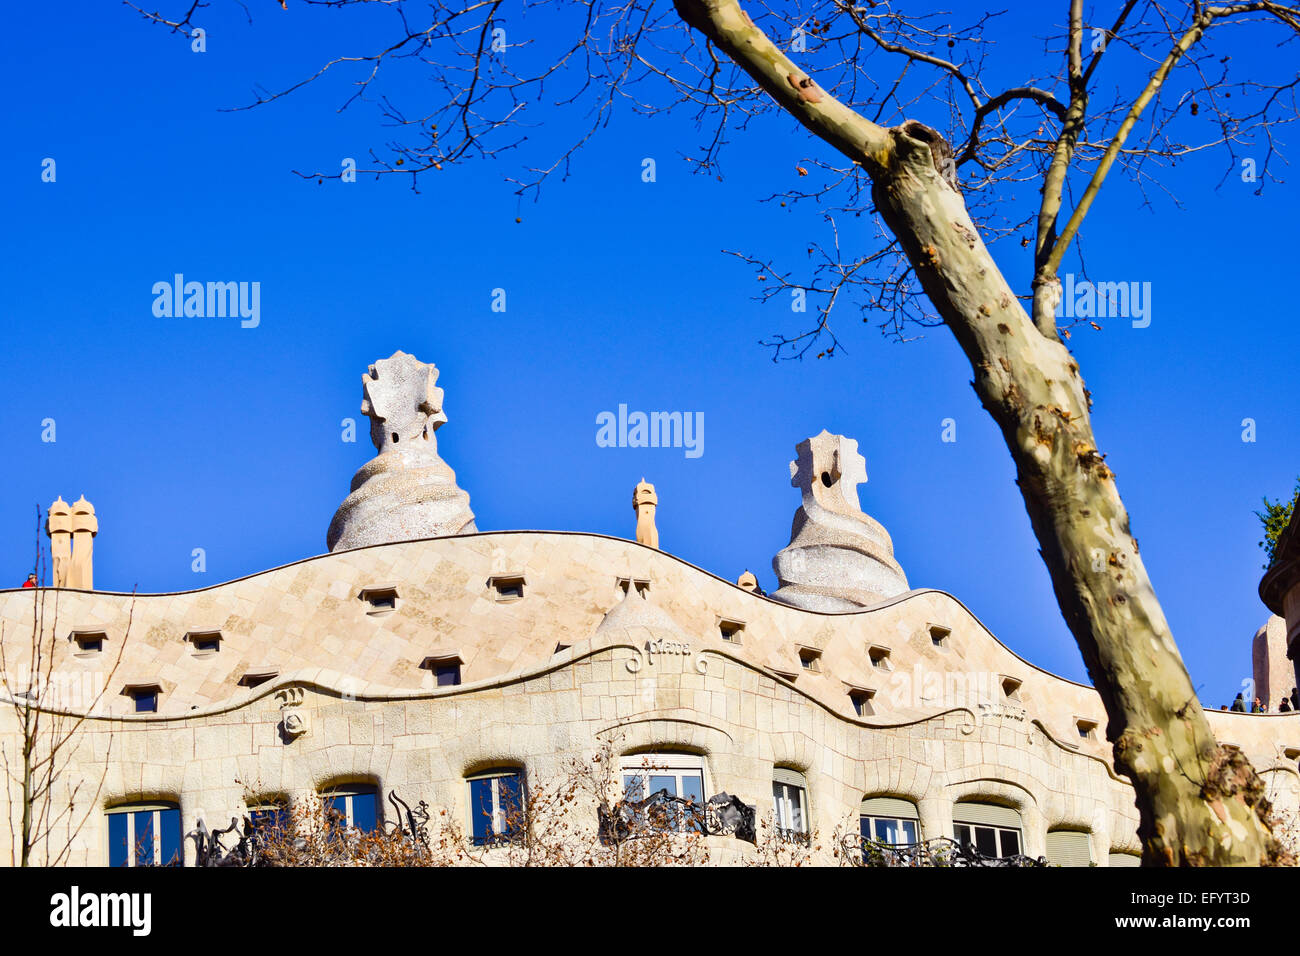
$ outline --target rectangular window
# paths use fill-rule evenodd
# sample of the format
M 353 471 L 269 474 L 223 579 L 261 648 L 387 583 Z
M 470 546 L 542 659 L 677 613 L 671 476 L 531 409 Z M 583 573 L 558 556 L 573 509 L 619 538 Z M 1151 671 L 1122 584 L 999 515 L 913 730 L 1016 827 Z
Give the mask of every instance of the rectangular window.
M 207 656 L 219 652 L 222 636 L 220 630 L 193 630 L 186 633 L 186 639 L 191 645 L 193 653 L 197 656 Z
M 967 846 L 971 846 L 982 855 L 999 858 L 1017 855 L 1021 852 L 1020 833 L 1017 829 L 957 823 L 954 827 L 954 834 L 957 842 Z
M 742 635 L 745 627 L 745 623 L 740 621 L 731 619 L 719 618 L 718 625 L 721 639 L 730 643 L 734 643 L 739 644 L 743 642 Z
M 270 804 L 249 809 L 248 818 L 251 836 L 255 838 L 260 835 L 272 835 L 283 832 L 288 827 L 288 810 L 283 804 Z
M 424 659 L 419 667 L 430 671 L 434 674 L 436 686 L 458 686 L 461 682 L 461 669 L 463 662 L 458 654 L 447 654 L 438 656 L 431 656 Z
M 237 682 L 239 686 L 254 688 L 278 676 L 278 671 L 272 670 L 265 671 L 251 671 L 244 674 Z
M 77 647 L 76 655 L 81 656 L 92 656 L 102 653 L 107 636 L 103 631 L 74 631 L 71 636 Z
M 807 801 L 805 788 L 789 783 L 773 781 L 774 820 L 779 836 L 786 838 L 806 836 L 808 832 L 807 819 Z
M 368 605 L 366 613 L 370 615 L 381 615 L 394 611 L 398 605 L 399 596 L 396 587 L 388 586 L 376 586 L 362 589 L 359 593 L 360 599 Z
M 863 717 L 875 715 L 872 701 L 876 692 L 870 690 L 860 689 L 852 689 L 849 694 L 856 716 Z
M 131 690 L 130 695 L 134 702 L 134 710 L 138 713 L 152 713 L 158 710 L 159 688 L 155 686 L 135 688 Z
M 500 602 L 508 602 L 520 600 L 524 597 L 526 581 L 523 574 L 516 573 L 510 574 L 495 575 L 489 579 L 489 587 L 495 591 L 495 601 Z
M 907 819 L 863 816 L 860 820 L 860 832 L 863 840 L 893 846 L 911 845 L 918 842 L 917 823 L 914 819 Z
M 515 841 L 524 835 L 526 828 L 524 816 L 525 800 L 522 774 L 518 770 L 470 779 L 469 784 L 471 827 L 471 840 L 474 846 L 490 846 Z
M 327 815 L 337 820 L 340 825 L 363 832 L 370 832 L 375 830 L 378 824 L 376 790 L 373 786 L 338 787 L 321 796 Z
M 181 866 L 180 809 L 173 807 L 146 807 L 139 808 L 127 807 L 115 808 L 108 813 L 109 847 L 109 866 L 116 867 Z
M 647 754 L 623 760 L 623 782 L 625 799 L 630 802 L 639 802 L 662 792 L 667 796 L 689 801 L 702 810 L 704 801 L 703 764 L 701 758 L 678 754 Z M 671 801 L 665 801 L 663 814 L 656 813 L 641 820 L 641 824 L 660 828 L 681 831 L 691 827 L 694 816 L 690 809 Z

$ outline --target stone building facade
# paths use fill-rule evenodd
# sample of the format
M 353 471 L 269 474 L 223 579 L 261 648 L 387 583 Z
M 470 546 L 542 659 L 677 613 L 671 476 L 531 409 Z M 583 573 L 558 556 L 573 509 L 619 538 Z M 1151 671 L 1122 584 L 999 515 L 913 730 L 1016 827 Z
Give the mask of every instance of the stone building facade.
M 442 396 L 411 358 L 398 355 L 400 386 L 384 395 L 384 363 L 367 379 L 367 404 L 423 408 L 396 433 L 379 425 L 378 458 L 419 440 L 414 476 L 386 461 L 362 469 L 329 537 L 353 546 L 194 592 L 134 595 L 71 588 L 0 591 L 9 670 L 19 665 L 35 606 L 57 599 L 53 672 L 94 703 L 76 736 L 54 798 L 72 798 L 81 819 L 58 862 L 95 865 L 124 862 L 119 845 L 148 831 L 154 857 L 194 862 L 189 833 L 220 826 L 260 805 L 291 804 L 325 793 L 360 826 L 384 814 L 389 791 L 444 811 L 471 837 L 483 830 L 483 801 L 541 785 L 604 747 L 628 769 L 649 761 L 682 797 L 734 793 L 779 826 L 819 834 L 814 859 L 829 863 L 834 833 L 890 834 L 900 842 L 948 836 L 1072 864 L 1132 865 L 1140 853 L 1132 788 L 1112 770 L 1101 701 L 1092 689 L 1037 669 L 1004 646 L 961 601 L 939 590 L 909 587 L 883 528 L 859 511 L 856 486 L 866 475 L 854 442 L 824 434 L 801 444 L 790 474 L 805 498 L 777 567 L 782 589 L 768 598 L 744 578 L 734 584 L 645 543 L 593 534 L 526 531 L 481 533 L 433 442 Z M 1217 738 L 1241 747 L 1262 774 L 1280 811 L 1294 815 L 1299 796 L 1300 715 L 1215 713 L 1208 714 Z M 713 837 L 718 862 L 744 862 L 758 851 L 743 842 Z M 10 753 L 21 738 L 15 709 L 0 707 L 0 736 Z M 58 711 L 78 712 L 75 694 L 40 700 Z M 380 474 L 381 495 L 356 494 Z M 578 803 L 572 812 L 594 820 L 595 808 Z M 8 813 L 21 813 L 11 787 Z

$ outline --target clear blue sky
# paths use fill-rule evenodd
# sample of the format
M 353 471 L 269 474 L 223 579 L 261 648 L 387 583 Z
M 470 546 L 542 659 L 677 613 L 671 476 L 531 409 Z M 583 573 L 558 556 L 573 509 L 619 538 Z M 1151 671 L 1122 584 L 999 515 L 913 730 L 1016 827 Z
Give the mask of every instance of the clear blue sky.
M 389 136 L 367 106 L 336 113 L 346 87 L 337 83 L 253 112 L 219 112 L 302 75 L 327 56 L 351 51 L 366 27 L 352 18 L 256 1 L 251 27 L 236 4 L 217 3 L 207 15 L 208 52 L 201 55 L 114 3 L 26 4 L 9 9 L 2 37 L 7 147 L 0 155 L 6 398 L 0 411 L 5 464 L 0 482 L 0 571 L 16 586 L 32 565 L 36 506 L 85 494 L 100 512 L 95 583 L 100 589 L 162 591 L 201 587 L 323 552 L 326 529 L 355 469 L 372 453 L 358 408 L 367 364 L 400 348 L 439 365 L 449 420 L 438 439 L 484 530 L 537 528 L 633 535 L 632 487 L 643 475 L 657 486 L 662 548 L 730 580 L 748 567 L 772 588 L 771 556 L 787 542 L 797 499 L 786 470 L 796 442 L 825 428 L 858 438 L 869 467 L 861 503 L 889 529 L 912 587 L 938 587 L 959 597 L 1019 654 L 1064 676 L 1086 680 L 1079 653 L 1061 620 L 999 435 L 971 391 L 969 366 L 944 328 L 902 345 L 845 316 L 839 325 L 846 352 L 830 361 L 773 364 L 758 339 L 798 328 L 787 309 L 754 301 L 755 274 L 721 250 L 780 256 L 823 234 L 815 212 L 757 202 L 792 183 L 797 162 L 826 153 L 786 120 L 765 120 L 731 145 L 722 182 L 689 174 L 680 156 L 698 145 L 687 123 L 622 112 L 578 159 L 571 180 L 553 183 L 521 212 L 503 178 L 518 168 L 507 162 L 474 164 L 427 179 L 419 196 L 398 179 L 315 185 L 290 170 L 335 167 Z M 1259 497 L 1289 494 L 1300 465 L 1290 273 L 1291 235 L 1300 210 L 1294 185 L 1269 188 L 1261 198 L 1233 180 L 1216 192 L 1223 164 L 1210 159 L 1182 164 L 1168 176 L 1184 207 L 1157 198 L 1149 210 L 1122 184 L 1102 197 L 1087 227 L 1094 276 L 1153 283 L 1154 319 L 1146 330 L 1115 320 L 1071 340 L 1095 400 L 1095 427 L 1131 511 L 1144 556 L 1189 667 L 1209 706 L 1228 702 L 1250 670 L 1250 637 L 1268 614 L 1260 602 Z M 236 320 L 154 318 L 152 284 L 180 272 L 193 279 L 261 282 L 261 326 L 242 330 Z M 705 451 L 597 448 L 595 417 L 618 408 L 704 412 Z M 358 444 L 339 441 L 343 417 L 361 422 Z M 658 182 L 640 181 L 644 156 L 658 159 Z M 56 158 L 57 183 L 40 182 L 43 158 Z M 957 420 L 958 442 L 941 442 L 942 419 Z M 495 287 L 507 289 L 508 312 L 490 311 Z M 1240 440 L 1244 417 L 1258 421 L 1257 442 Z M 206 550 L 206 574 L 191 571 L 191 550 Z M 57 442 L 40 441 L 44 418 L 57 421 Z M 537 129 L 533 141 L 543 159 L 550 133 Z

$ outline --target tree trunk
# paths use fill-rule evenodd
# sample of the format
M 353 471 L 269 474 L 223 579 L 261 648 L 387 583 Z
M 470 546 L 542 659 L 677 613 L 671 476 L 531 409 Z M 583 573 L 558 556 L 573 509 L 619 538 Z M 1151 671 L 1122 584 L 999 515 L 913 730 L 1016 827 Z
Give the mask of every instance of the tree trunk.
M 960 193 L 938 171 L 939 134 L 916 122 L 886 131 L 830 96 L 758 30 L 736 0 L 674 0 L 679 14 L 740 66 L 801 124 L 865 169 L 872 179 L 875 205 L 916 270 L 923 288 L 972 363 L 977 395 L 998 424 L 1017 467 L 1018 483 L 1060 605 L 1106 708 L 1117 767 L 1135 786 L 1145 862 L 1150 865 L 1255 864 L 1278 861 L 1280 852 L 1268 826 L 1269 805 L 1260 779 L 1237 748 L 1217 746 L 1140 558 L 1113 475 L 1095 445 L 1089 416 L 1090 402 L 1076 363 L 1054 333 L 1038 329 L 1012 292 L 971 221 Z
M 1081 649 L 1088 671 L 1106 706 L 1117 767 L 1132 780 L 1137 793 L 1146 863 L 1162 865 L 1215 865 L 1272 862 L 1278 852 L 1265 818 L 1269 809 L 1262 782 L 1237 748 L 1218 748 L 1143 565 L 1114 477 L 1097 449 L 1090 421 L 1090 400 L 1076 364 L 1063 344 L 1039 331 L 1011 291 L 972 224 L 960 195 L 935 170 L 929 146 L 909 128 L 890 130 L 894 145 L 888 169 L 874 179 L 873 197 L 886 224 L 899 239 L 927 294 L 972 363 L 977 395 L 1000 428 L 1017 468 L 1019 486 L 1064 616 Z

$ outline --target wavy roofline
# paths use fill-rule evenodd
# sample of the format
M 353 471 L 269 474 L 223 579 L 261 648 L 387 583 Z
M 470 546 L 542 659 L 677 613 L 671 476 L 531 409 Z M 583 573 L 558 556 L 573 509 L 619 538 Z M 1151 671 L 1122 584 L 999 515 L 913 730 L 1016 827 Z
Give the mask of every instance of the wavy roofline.
M 28 590 L 38 593 L 47 591 L 94 594 L 100 596 L 143 598 L 161 598 L 199 594 L 311 562 L 347 554 L 354 554 L 375 549 L 439 541 L 480 538 L 509 535 L 533 535 L 595 538 L 632 546 L 673 560 L 684 566 L 744 593 L 750 598 L 764 601 L 798 613 L 824 617 L 844 617 L 867 614 L 888 608 L 926 594 L 938 594 L 950 599 L 964 610 L 995 643 L 1021 663 L 1041 674 L 1077 687 L 1095 691 L 1094 685 L 1068 678 L 1035 664 L 1007 645 L 960 598 L 939 588 L 916 588 L 874 604 L 850 611 L 819 611 L 802 608 L 745 590 L 735 583 L 672 553 L 644 545 L 631 539 L 593 532 L 564 530 L 515 529 L 440 536 L 381 543 L 314 555 L 224 581 L 189 590 L 162 592 L 132 592 L 43 587 L 28 589 L 19 587 L 0 589 L 0 596 Z

